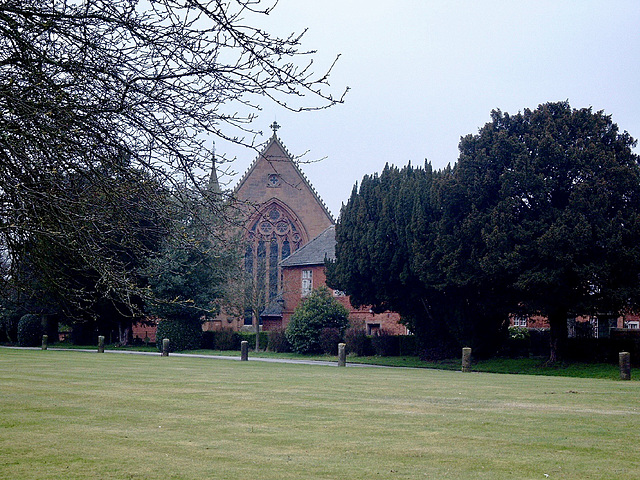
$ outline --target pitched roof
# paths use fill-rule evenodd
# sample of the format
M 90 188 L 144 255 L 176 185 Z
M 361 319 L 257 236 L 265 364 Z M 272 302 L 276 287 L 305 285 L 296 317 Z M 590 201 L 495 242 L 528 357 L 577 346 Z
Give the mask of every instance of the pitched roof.
M 324 263 L 325 259 L 335 260 L 335 248 L 336 244 L 335 235 L 335 226 L 331 226 L 326 229 L 318 236 L 296 251 L 279 264 L 283 267 L 288 267 L 310 265 L 320 265 Z
M 328 218 L 333 222 L 333 218 L 326 205 L 292 156 L 274 131 L 273 135 L 267 142 L 260 154 L 255 158 L 253 162 L 244 174 L 234 189 L 234 193 L 238 192 L 261 160 L 265 160 L 270 162 L 287 161 L 293 165 L 294 169 L 315 198 Z M 280 158 L 267 158 L 266 153 L 274 143 L 275 143 L 284 155 Z M 278 173 L 275 169 L 274 172 Z
M 271 301 L 260 314 L 260 317 L 282 317 L 282 314 L 284 306 L 284 301 L 281 293 Z

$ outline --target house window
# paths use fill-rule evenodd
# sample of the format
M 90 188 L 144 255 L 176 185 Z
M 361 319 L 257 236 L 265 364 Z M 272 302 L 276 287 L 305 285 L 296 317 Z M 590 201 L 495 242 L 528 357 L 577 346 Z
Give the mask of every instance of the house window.
M 301 290 L 302 296 L 308 296 L 312 292 L 313 288 L 313 281 L 312 270 L 302 270 L 302 286 Z
M 333 290 L 333 293 L 334 297 L 342 297 L 346 296 L 345 292 L 344 292 L 340 290 Z
M 513 319 L 513 326 L 518 327 L 527 327 L 527 318 L 523 316 L 515 316 Z
M 626 328 L 631 329 L 639 329 L 640 327 L 640 322 L 638 321 L 627 321 L 626 324 Z
M 381 324 L 379 323 L 367 323 L 366 327 L 367 333 L 367 335 L 376 335 L 380 333 L 381 329 Z

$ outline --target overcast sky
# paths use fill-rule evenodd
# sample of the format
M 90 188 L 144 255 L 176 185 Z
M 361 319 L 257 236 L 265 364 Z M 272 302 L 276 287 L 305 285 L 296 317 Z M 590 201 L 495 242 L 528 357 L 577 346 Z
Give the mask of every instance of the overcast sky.
M 346 85 L 351 89 L 343 103 L 325 111 L 293 114 L 267 103 L 254 127 L 263 130 L 265 141 L 271 134 L 269 126 L 275 119 L 281 126 L 278 135 L 293 156 L 309 151 L 304 158 L 310 160 L 325 158 L 321 162 L 300 166 L 336 218 L 355 184 L 365 175 L 381 171 L 385 164 L 422 164 L 426 158 L 438 169 L 456 162 L 460 137 L 476 131 L 489 120 L 492 108 L 513 114 L 546 102 L 568 100 L 573 108 L 592 107 L 612 115 L 614 121 L 635 138 L 640 138 L 640 1 L 582 1 L 323 0 L 280 0 L 279 5 L 264 22 L 264 29 L 281 36 L 308 28 L 302 46 L 316 50 L 317 73 L 330 64 L 336 54 L 342 54 L 331 77 L 332 91 L 339 94 Z M 232 168 L 238 173 L 231 186 L 256 158 L 253 151 L 235 149 L 218 142 L 218 152 L 238 157 Z

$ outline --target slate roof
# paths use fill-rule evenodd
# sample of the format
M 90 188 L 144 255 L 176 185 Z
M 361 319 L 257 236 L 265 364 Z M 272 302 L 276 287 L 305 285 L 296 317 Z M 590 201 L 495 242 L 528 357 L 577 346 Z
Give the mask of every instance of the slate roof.
M 284 306 L 283 305 L 284 301 L 282 295 L 280 294 L 271 301 L 260 314 L 260 317 L 282 317 L 282 314 Z
M 324 264 L 325 259 L 335 260 L 335 248 L 336 244 L 335 235 L 335 226 L 331 226 L 326 229 L 318 236 L 300 248 L 280 263 L 281 267 L 289 267 L 311 265 L 319 265 Z

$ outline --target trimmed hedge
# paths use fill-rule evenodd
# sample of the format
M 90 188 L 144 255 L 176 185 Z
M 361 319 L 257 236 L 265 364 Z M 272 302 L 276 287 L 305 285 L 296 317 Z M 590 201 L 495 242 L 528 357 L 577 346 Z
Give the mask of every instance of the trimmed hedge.
M 237 332 L 230 329 L 223 329 L 225 330 L 213 331 L 207 331 L 203 332 L 202 339 L 201 348 L 215 350 L 240 350 L 240 338 Z
M 379 356 L 400 356 L 405 355 L 409 356 L 418 355 L 418 345 L 414 335 L 392 335 L 382 332 L 382 334 L 371 337 L 371 344 L 375 354 Z
M 347 354 L 351 353 L 358 356 L 368 356 L 373 353 L 373 349 L 371 345 L 371 338 L 365 334 L 364 329 L 355 327 L 356 328 L 349 328 L 345 333 L 345 341 Z
M 330 355 L 338 355 L 338 345 L 342 340 L 339 328 L 323 328 L 320 333 L 318 341 L 321 349 L 322 353 Z
M 291 352 L 291 346 L 287 340 L 285 331 L 282 329 L 276 329 L 268 332 L 268 339 L 267 350 L 273 352 L 282 353 Z
M 27 314 L 22 316 L 18 323 L 17 332 L 17 341 L 19 346 L 26 347 L 35 347 L 41 344 L 44 331 L 42 319 L 40 316 L 32 314 Z
M 250 349 L 255 349 L 255 339 L 256 335 L 255 332 L 238 332 L 239 337 L 240 341 L 248 341 L 248 345 Z M 259 340 L 260 348 L 265 349 L 268 344 L 268 332 L 262 331 L 258 334 L 260 335 Z
M 186 350 L 194 350 L 200 348 L 203 334 L 201 325 L 198 321 L 188 320 L 175 320 L 165 319 L 158 322 L 156 337 L 157 350 L 162 351 L 163 345 L 163 339 L 168 338 L 170 342 L 169 347 L 170 352 Z

